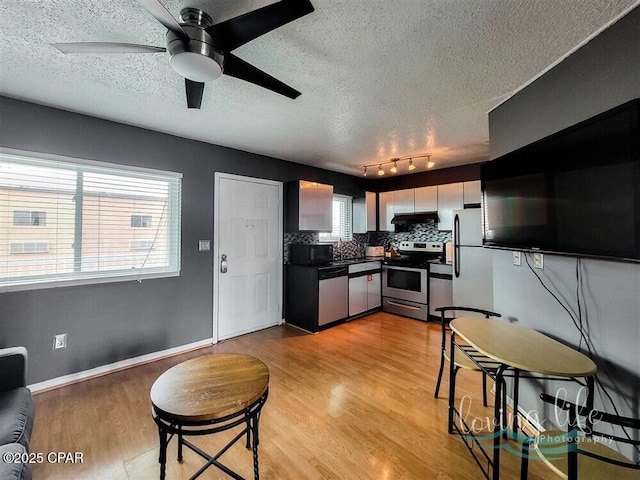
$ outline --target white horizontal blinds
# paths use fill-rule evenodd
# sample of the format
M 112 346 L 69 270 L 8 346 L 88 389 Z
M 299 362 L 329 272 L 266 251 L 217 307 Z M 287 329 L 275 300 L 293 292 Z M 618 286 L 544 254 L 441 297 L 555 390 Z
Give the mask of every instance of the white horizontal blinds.
M 91 282 L 128 277 L 159 276 L 180 273 L 180 222 L 181 178 L 177 174 L 92 163 L 42 159 L 0 153 L 0 289 L 54 282 Z
M 319 238 L 326 241 L 337 241 L 340 239 L 347 241 L 352 240 L 352 198 L 348 196 L 335 194 L 333 197 L 332 208 L 332 233 L 320 233 Z

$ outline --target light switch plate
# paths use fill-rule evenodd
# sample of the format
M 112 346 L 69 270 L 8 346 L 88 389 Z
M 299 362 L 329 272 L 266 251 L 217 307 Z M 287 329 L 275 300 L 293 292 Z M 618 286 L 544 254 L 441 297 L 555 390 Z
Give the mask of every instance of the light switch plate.
M 516 266 L 521 266 L 521 252 L 518 251 L 514 251 L 513 254 L 513 265 Z
M 66 348 L 67 344 L 67 335 L 68 334 L 64 333 L 62 334 L 58 334 L 54 335 L 53 350 L 60 349 Z
M 210 240 L 199 240 L 198 244 L 199 246 L 199 251 L 210 251 Z

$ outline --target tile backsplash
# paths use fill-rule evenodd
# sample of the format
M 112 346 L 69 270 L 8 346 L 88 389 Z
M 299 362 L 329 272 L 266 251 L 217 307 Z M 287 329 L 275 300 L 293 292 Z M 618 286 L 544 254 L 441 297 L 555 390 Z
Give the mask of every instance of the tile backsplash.
M 369 232 L 365 234 L 353 234 L 353 240 L 343 242 L 342 251 L 343 258 L 351 258 L 363 256 L 365 246 L 384 246 L 386 250 L 392 245 L 396 246 L 400 241 L 440 241 L 445 242 L 450 241 L 452 236 L 450 231 L 441 231 L 437 230 L 437 225 L 433 221 L 422 224 L 416 224 L 412 226 L 409 231 L 400 233 L 390 232 Z M 289 263 L 289 245 L 296 243 L 303 243 L 308 244 L 319 243 L 319 235 L 316 233 L 284 233 L 284 262 Z M 338 259 L 339 255 L 336 248 L 334 246 L 334 258 Z

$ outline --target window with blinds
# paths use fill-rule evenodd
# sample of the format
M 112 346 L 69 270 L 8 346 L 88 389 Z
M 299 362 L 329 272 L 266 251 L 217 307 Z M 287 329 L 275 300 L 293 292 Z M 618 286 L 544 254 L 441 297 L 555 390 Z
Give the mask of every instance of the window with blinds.
M 319 238 L 324 241 L 337 241 L 341 239 L 344 241 L 348 241 L 352 240 L 352 198 L 348 196 L 335 194 L 333 197 L 332 208 L 332 233 L 320 233 Z
M 20 154 L 0 153 L 0 291 L 135 279 L 180 275 L 181 214 L 181 174 L 72 159 L 35 158 Z

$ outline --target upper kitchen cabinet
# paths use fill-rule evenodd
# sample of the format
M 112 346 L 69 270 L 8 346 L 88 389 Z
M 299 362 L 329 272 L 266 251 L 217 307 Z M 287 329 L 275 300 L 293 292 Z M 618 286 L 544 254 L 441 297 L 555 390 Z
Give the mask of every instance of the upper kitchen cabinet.
M 477 207 L 481 205 L 481 183 L 479 179 L 474 181 L 467 181 L 463 183 L 463 203 L 465 208 L 472 207 Z
M 404 189 L 402 190 L 398 190 L 393 192 L 393 214 L 414 214 L 414 189 Z
M 333 186 L 304 180 L 285 183 L 285 190 L 285 226 L 286 232 L 292 233 L 299 232 L 332 232 L 332 214 Z
M 430 186 L 426 187 L 420 187 L 415 189 L 414 194 L 414 204 L 415 206 L 414 210 L 416 213 L 433 212 L 438 210 L 438 197 L 437 186 Z
M 365 192 L 365 198 L 353 198 L 353 233 L 365 233 L 369 231 L 376 231 L 376 192 Z
M 390 222 L 396 214 L 410 214 L 414 213 L 414 188 L 394 191 L 382 192 L 378 193 L 379 207 L 379 231 L 395 231 L 394 225 Z
M 377 194 L 374 192 L 365 192 L 366 214 L 366 231 L 376 231 L 377 227 Z
M 379 231 L 394 231 L 394 227 L 391 221 L 394 215 L 394 191 L 389 191 L 387 192 L 381 192 L 378 194 L 379 212 Z
M 464 189 L 462 181 L 457 183 L 453 183 L 440 185 L 437 186 L 437 208 L 439 219 L 438 230 L 452 230 L 452 210 L 457 209 L 462 209 L 464 205 Z

